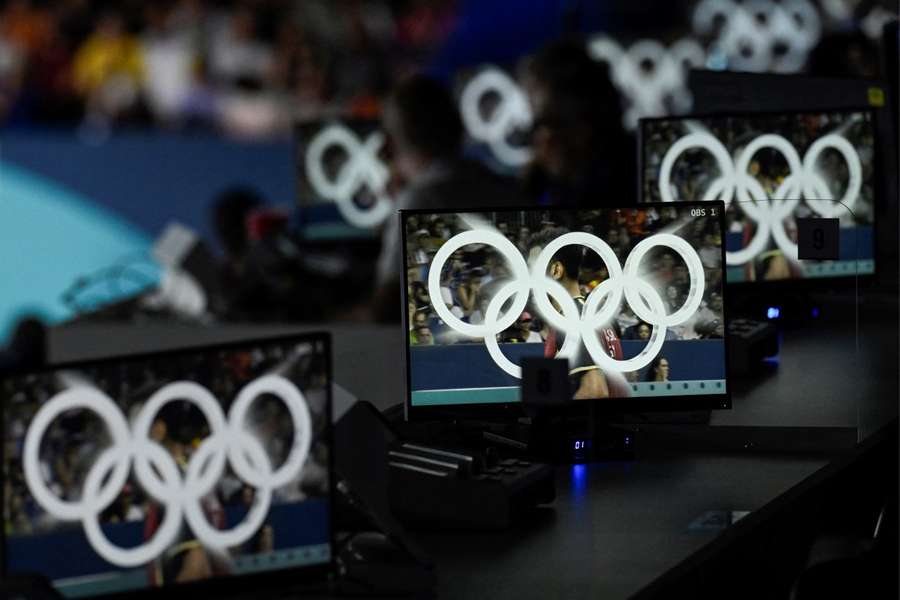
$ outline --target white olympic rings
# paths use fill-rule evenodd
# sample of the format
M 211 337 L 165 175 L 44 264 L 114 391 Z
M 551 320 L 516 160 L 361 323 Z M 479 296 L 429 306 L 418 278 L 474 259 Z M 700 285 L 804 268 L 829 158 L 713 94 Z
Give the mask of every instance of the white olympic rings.
M 712 47 L 726 55 L 730 69 L 759 72 L 768 71 L 787 73 L 799 71 L 804 67 L 808 55 L 818 42 L 821 35 L 821 20 L 815 6 L 807 0 L 745 0 L 741 2 L 734 0 L 701 0 L 693 10 L 693 28 L 696 34 L 716 34 Z M 716 32 L 716 25 L 720 20 L 725 24 Z
M 556 357 L 571 359 L 578 351 L 581 340 L 596 365 L 608 371 L 625 372 L 638 370 L 651 363 L 662 348 L 667 328 L 686 322 L 699 308 L 705 288 L 705 274 L 700 258 L 692 246 L 682 238 L 666 233 L 655 234 L 638 243 L 627 258 L 623 269 L 614 251 L 604 240 L 584 232 L 571 232 L 556 238 L 542 250 L 531 269 L 516 247 L 500 232 L 488 230 L 474 230 L 458 234 L 442 245 L 435 255 L 428 272 L 428 289 L 431 299 L 440 298 L 441 276 L 444 265 L 454 252 L 468 244 L 490 245 L 504 258 L 512 274 L 512 279 L 499 289 L 486 307 L 483 324 L 466 323 L 453 314 L 442 302 L 431 302 L 435 312 L 450 329 L 470 338 L 483 338 L 488 352 L 499 368 L 514 377 L 521 378 L 521 368 L 504 357 L 495 336 L 514 324 L 526 306 L 532 294 L 538 311 L 547 324 L 565 334 L 565 342 Z M 581 314 L 575 301 L 561 284 L 548 277 L 546 272 L 556 252 L 567 245 L 582 245 L 597 253 L 607 267 L 609 278 L 596 287 L 588 296 Z M 682 308 L 667 316 L 662 299 L 650 283 L 640 277 L 640 265 L 647 252 L 658 246 L 668 247 L 681 256 L 687 266 L 690 278 L 690 289 Z M 618 361 L 608 355 L 597 338 L 596 331 L 614 318 L 624 298 L 637 316 L 652 326 L 651 337 L 646 347 L 635 357 Z M 501 315 L 501 309 L 512 298 L 512 303 L 506 313 Z M 549 296 L 560 306 L 561 313 L 554 308 Z
M 51 398 L 36 415 L 25 437 L 23 468 L 26 484 L 35 501 L 51 516 L 64 521 L 81 521 L 89 543 L 102 558 L 120 567 L 136 567 L 152 561 L 176 541 L 184 517 L 197 540 L 206 547 L 223 550 L 243 543 L 253 536 L 267 516 L 274 490 L 296 480 L 301 473 L 310 449 L 312 436 L 311 421 L 306 401 L 300 390 L 283 376 L 269 374 L 254 380 L 242 389 L 232 404 L 227 420 L 215 397 L 205 388 L 195 383 L 183 381 L 168 384 L 153 394 L 136 415 L 131 428 L 113 400 L 96 388 L 84 386 L 72 387 Z M 43 478 L 39 454 L 45 432 L 58 415 L 74 409 L 92 410 L 104 423 L 112 440 L 112 445 L 101 452 L 86 476 L 80 501 L 63 501 L 49 489 Z M 116 498 L 128 479 L 133 462 L 137 481 L 145 492 L 166 508 L 163 521 L 150 540 L 139 546 L 125 549 L 110 543 L 100 527 L 99 516 Z M 148 436 L 155 416 L 164 405 L 174 401 L 188 401 L 203 413 L 211 432 L 200 444 L 186 467 L 184 482 L 177 464 L 168 451 Z M 261 442 L 245 430 L 245 418 L 250 407 L 263 392 L 278 396 L 288 409 L 293 427 L 293 444 L 283 465 L 274 470 Z M 242 522 L 229 530 L 219 530 L 209 524 L 199 501 L 211 491 L 225 472 L 228 463 L 238 477 L 256 489 L 254 504 Z
M 385 142 L 384 134 L 379 131 L 373 132 L 362 143 L 353 131 L 341 124 L 335 123 L 321 129 L 308 146 L 305 157 L 305 165 L 308 181 L 319 196 L 334 201 L 344 218 L 351 224 L 361 228 L 370 228 L 380 225 L 393 211 L 392 202 L 385 192 L 389 177 L 389 170 L 377 155 Z M 343 149 L 348 158 L 341 166 L 334 178 L 330 178 L 324 170 L 324 154 L 333 147 Z M 360 209 L 354 202 L 354 196 L 364 187 L 368 187 L 376 199 L 369 209 Z
M 686 84 L 687 74 L 690 68 L 703 67 L 707 58 L 703 48 L 697 41 L 687 38 L 679 40 L 667 48 L 659 42 L 651 39 L 640 39 L 625 50 L 613 39 L 604 34 L 593 38 L 587 46 L 591 57 L 608 65 L 612 80 L 629 105 L 623 117 L 624 125 L 629 129 L 634 129 L 639 119 L 644 117 L 663 116 L 673 110 L 677 113 L 688 111 L 692 103 L 692 98 Z
M 498 160 L 510 167 L 518 167 L 528 162 L 531 157 L 531 149 L 526 146 L 517 146 L 510 144 L 508 138 L 514 131 L 529 127 L 532 122 L 532 113 L 528 100 L 522 90 L 511 77 L 496 67 L 489 67 L 482 70 L 467 82 L 460 95 L 460 110 L 463 121 L 470 136 L 488 145 Z M 484 97 L 492 93 L 499 97 L 497 105 L 487 117 L 482 114 L 481 103 Z
M 787 258 L 797 261 L 798 246 L 791 241 L 784 228 L 784 220 L 794 212 L 795 204 L 789 200 L 805 198 L 811 210 L 822 216 L 835 218 L 853 209 L 862 188 L 862 165 L 858 154 L 852 144 L 843 136 L 833 133 L 824 136 L 814 141 L 801 160 L 799 153 L 786 138 L 775 134 L 764 134 L 754 139 L 733 159 L 724 145 L 713 135 L 703 130 L 681 137 L 667 151 L 660 166 L 659 191 L 661 200 L 665 202 L 675 201 L 671 188 L 672 172 L 678 158 L 687 150 L 700 149 L 708 151 L 716 161 L 720 174 L 706 189 L 702 198 L 680 198 L 680 200 L 723 200 L 728 207 L 735 197 L 741 211 L 756 224 L 756 232 L 747 246 L 736 252 L 726 252 L 726 265 L 735 266 L 747 263 L 764 250 L 771 236 Z M 753 157 L 761 150 L 766 148 L 778 151 L 788 164 L 790 173 L 773 193 L 771 202 L 763 185 L 748 172 Z M 847 164 L 849 176 L 847 187 L 840 201 L 834 202 L 831 191 L 816 167 L 816 163 L 824 150 L 829 148 L 839 152 Z

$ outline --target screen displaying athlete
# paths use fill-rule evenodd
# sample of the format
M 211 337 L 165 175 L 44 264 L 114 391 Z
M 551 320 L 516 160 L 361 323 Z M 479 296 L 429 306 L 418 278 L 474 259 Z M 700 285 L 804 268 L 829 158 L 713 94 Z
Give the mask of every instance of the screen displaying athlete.
M 647 202 L 670 202 L 718 200 L 726 201 L 726 269 L 728 282 L 765 281 L 801 278 L 855 276 L 874 273 L 874 218 L 876 170 L 873 115 L 865 110 L 677 117 L 641 120 L 641 196 Z M 798 260 L 797 218 L 835 218 L 839 219 L 841 256 L 836 260 L 811 263 Z
M 721 203 L 603 210 L 510 210 L 469 213 L 411 211 L 403 213 L 406 267 L 405 302 L 408 328 L 410 392 L 412 406 L 518 402 L 521 359 L 532 355 L 567 359 L 573 400 L 625 399 L 644 396 L 724 393 L 725 381 Z M 659 355 L 667 358 L 663 369 L 654 361 Z
M 0 401 L 3 407 L 4 476 L 3 481 L 4 569 L 10 574 L 33 573 L 44 577 L 64 596 L 88 597 L 260 572 L 325 567 L 330 559 L 328 358 L 321 338 L 302 337 L 84 364 L 9 378 L 0 383 Z

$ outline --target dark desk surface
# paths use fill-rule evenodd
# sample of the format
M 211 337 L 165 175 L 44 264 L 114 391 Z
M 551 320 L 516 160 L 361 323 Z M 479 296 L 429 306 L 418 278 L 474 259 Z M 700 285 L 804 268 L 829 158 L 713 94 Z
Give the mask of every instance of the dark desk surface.
M 552 508 L 539 511 L 531 522 L 505 533 L 416 533 L 438 566 L 440 598 L 506 597 L 517 598 L 629 597 L 718 536 L 718 531 L 688 531 L 689 524 L 709 510 L 757 510 L 824 466 L 836 454 L 796 455 L 721 453 L 709 447 L 700 453 L 652 451 L 637 461 L 559 468 L 558 497 Z M 859 333 L 851 320 L 824 320 L 813 327 L 785 331 L 779 366 L 758 377 L 733 382 L 733 410 L 714 412 L 710 428 L 725 438 L 745 436 L 752 429 L 781 432 L 787 436 L 802 435 L 802 428 L 858 428 L 861 439 L 897 414 L 897 297 L 863 305 Z M 173 324 L 135 326 L 83 323 L 57 328 L 51 333 L 51 359 L 57 361 L 153 350 L 316 329 L 310 326 L 224 326 L 205 329 Z M 334 334 L 335 380 L 351 392 L 383 409 L 404 400 L 403 336 L 399 328 L 357 324 L 325 326 Z
M 557 474 L 558 497 L 552 507 L 538 512 L 532 521 L 505 533 L 414 533 L 438 565 L 439 598 L 544 598 L 628 598 L 719 535 L 720 531 L 688 530 L 690 524 L 708 510 L 757 510 L 826 464 L 827 458 L 685 455 L 677 456 L 655 455 L 639 461 L 560 467 Z

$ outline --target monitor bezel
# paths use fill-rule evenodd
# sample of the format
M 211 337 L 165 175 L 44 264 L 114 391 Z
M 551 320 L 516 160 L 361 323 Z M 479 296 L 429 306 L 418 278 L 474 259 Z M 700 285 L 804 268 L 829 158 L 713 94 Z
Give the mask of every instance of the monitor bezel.
M 402 329 L 404 341 L 406 395 L 404 400 L 406 421 L 423 421 L 467 419 L 484 419 L 510 421 L 526 416 L 522 402 L 416 406 L 412 402 L 411 367 L 411 347 L 408 333 L 409 327 L 406 256 L 406 218 L 411 215 L 424 214 L 475 214 L 529 212 L 571 212 L 581 210 L 641 210 L 671 206 L 670 202 L 608 207 L 567 208 L 547 206 L 529 206 L 494 208 L 424 209 L 403 209 L 399 211 L 402 250 L 400 254 L 401 263 Z M 730 341 L 726 331 L 729 321 L 728 294 L 723 272 L 722 298 L 723 302 L 723 316 L 726 332 L 724 343 L 725 391 L 717 394 L 691 395 L 674 395 L 634 398 L 586 400 L 568 403 L 562 410 L 573 416 L 585 416 L 589 413 L 613 415 L 653 412 L 673 412 L 724 409 L 731 409 L 732 380 L 730 370 Z M 691 206 L 707 208 L 717 204 L 721 209 L 719 215 L 720 229 L 724 232 L 724 203 L 720 201 L 698 202 L 679 203 L 681 207 L 687 208 Z M 725 263 L 724 238 L 721 248 L 723 270 Z
M 881 153 L 878 148 L 878 132 L 876 126 L 877 111 L 871 107 L 861 106 L 857 108 L 842 107 L 833 109 L 775 110 L 694 113 L 656 117 L 647 117 L 639 119 L 637 130 L 638 174 L 638 192 L 637 196 L 639 205 L 655 204 L 651 202 L 644 202 L 643 174 L 644 170 L 644 129 L 647 124 L 655 122 L 756 117 L 825 114 L 836 114 L 868 113 L 873 135 L 873 164 L 876 172 L 872 178 L 873 202 L 873 214 L 877 213 L 882 195 L 883 182 L 877 173 L 883 169 Z M 873 220 L 872 226 L 872 236 L 874 269 L 871 273 L 821 277 L 795 277 L 773 280 L 728 281 L 726 269 L 725 278 L 726 287 L 734 286 L 740 288 L 745 292 L 752 290 L 767 295 L 772 294 L 774 298 L 793 292 L 804 292 L 820 290 L 824 287 L 831 289 L 835 287 L 856 288 L 860 283 L 864 287 L 871 286 L 879 280 L 879 262 L 877 254 L 879 239 L 878 228 Z M 664 203 L 664 205 L 683 203 L 681 202 Z
M 247 592 L 260 589 L 261 584 L 272 590 L 305 584 L 324 583 L 335 571 L 335 497 L 336 487 L 334 466 L 333 403 L 332 393 L 333 369 L 332 336 L 326 331 L 309 332 L 262 337 L 246 340 L 182 347 L 174 349 L 62 362 L 37 368 L 12 369 L 0 374 L 0 379 L 38 375 L 61 371 L 113 365 L 126 361 L 137 361 L 179 357 L 199 352 L 211 352 L 252 347 L 256 345 L 287 343 L 321 343 L 324 349 L 327 380 L 326 391 L 326 420 L 325 437 L 328 447 L 329 494 L 328 499 L 329 520 L 328 527 L 329 560 L 324 563 L 239 575 L 216 576 L 198 581 L 170 584 L 82 597 L 91 600 L 121 600 L 133 598 L 152 600 L 163 598 L 195 598 L 199 594 L 220 595 Z M 0 527 L 0 580 L 13 576 L 38 576 L 55 590 L 50 580 L 42 574 L 10 572 L 7 563 L 7 538 L 5 527 Z M 7 414 L 4 403 L 0 402 L 0 428 L 5 432 Z M 0 467 L 0 501 L 4 500 L 5 468 Z M 5 444 L 0 444 L 0 464 L 5 465 Z M 0 510 L 0 514 L 5 522 L 5 510 Z

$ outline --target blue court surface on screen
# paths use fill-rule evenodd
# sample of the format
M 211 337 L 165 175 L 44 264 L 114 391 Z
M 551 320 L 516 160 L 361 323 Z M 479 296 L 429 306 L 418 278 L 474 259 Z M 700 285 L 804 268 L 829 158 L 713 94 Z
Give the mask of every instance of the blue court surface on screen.
M 72 598 L 120 592 L 145 588 L 149 585 L 149 567 L 129 569 L 112 567 L 91 548 L 79 523 L 46 533 L 10 536 L 6 540 L 9 572 L 42 572 L 64 596 Z M 232 576 L 326 563 L 330 560 L 329 506 L 328 499 L 309 498 L 300 503 L 272 505 L 265 523 L 272 526 L 274 537 L 273 551 L 266 553 L 249 553 L 233 557 L 230 569 Z M 122 547 L 134 547 L 144 542 L 144 521 L 102 525 L 103 532 L 111 542 Z M 243 520 L 246 511 L 239 508 L 226 509 L 226 527 L 230 528 Z
M 410 348 L 411 403 L 416 406 L 462 404 L 481 404 L 519 402 L 520 381 L 499 369 L 482 343 L 466 343 L 449 345 L 415 346 Z M 659 353 L 669 361 L 671 382 L 643 382 L 646 367 L 631 387 L 631 397 L 652 396 L 677 396 L 725 393 L 724 341 L 720 339 L 703 340 L 667 340 Z M 536 343 L 499 344 L 502 352 L 514 363 L 527 356 L 539 357 L 544 355 L 544 345 Z M 646 341 L 622 340 L 623 359 L 627 359 L 637 355 L 645 345 Z M 451 365 L 466 365 L 458 369 L 447 369 Z

